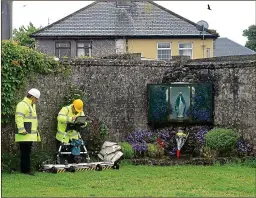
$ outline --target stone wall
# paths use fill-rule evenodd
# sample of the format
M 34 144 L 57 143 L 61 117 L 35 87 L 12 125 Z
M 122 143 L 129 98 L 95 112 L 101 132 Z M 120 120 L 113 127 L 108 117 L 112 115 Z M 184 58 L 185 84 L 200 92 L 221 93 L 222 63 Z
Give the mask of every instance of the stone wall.
M 176 61 L 171 62 L 151 61 L 107 59 L 83 60 L 77 60 L 62 64 L 71 64 L 72 68 L 72 72 L 70 76 L 38 76 L 35 81 L 31 83 L 27 89 L 34 87 L 38 88 L 41 92 L 41 97 L 38 106 L 38 114 L 43 147 L 55 149 L 55 138 L 57 121 L 56 118 L 64 97 L 68 90 L 70 83 L 74 84 L 87 93 L 88 102 L 85 105 L 85 112 L 98 118 L 104 121 L 110 129 L 110 140 L 115 141 L 123 140 L 126 135 L 136 129 L 144 129 L 148 128 L 147 119 L 147 92 L 146 88 L 148 83 L 162 83 L 163 77 L 182 64 L 188 71 L 212 80 L 214 84 L 215 96 L 215 113 L 214 117 L 216 125 L 235 127 L 252 143 L 254 143 L 256 150 L 256 117 L 255 113 L 256 107 L 256 55 L 241 58 L 233 57 L 234 61 L 229 57 L 227 60 L 223 59 L 211 59 Z M 14 136 L 12 126 L 2 126 L 2 150 L 7 151 L 13 148 Z

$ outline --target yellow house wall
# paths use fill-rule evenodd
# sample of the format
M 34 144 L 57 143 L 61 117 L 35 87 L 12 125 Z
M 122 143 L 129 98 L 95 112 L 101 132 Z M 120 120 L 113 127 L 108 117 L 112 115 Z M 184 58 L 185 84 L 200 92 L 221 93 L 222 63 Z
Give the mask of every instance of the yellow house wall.
M 162 42 L 170 42 L 171 44 L 171 56 L 178 56 L 179 54 L 179 42 L 182 43 L 191 42 L 193 47 L 193 53 L 192 57 L 193 59 L 206 58 L 206 49 L 210 47 L 210 53 L 212 58 L 213 56 L 213 39 L 205 39 L 204 41 L 201 39 L 128 39 L 128 48 L 127 48 L 129 53 L 142 53 L 142 57 L 152 59 L 157 59 L 157 43 Z M 204 56 L 203 53 L 203 42 L 205 46 L 204 51 Z

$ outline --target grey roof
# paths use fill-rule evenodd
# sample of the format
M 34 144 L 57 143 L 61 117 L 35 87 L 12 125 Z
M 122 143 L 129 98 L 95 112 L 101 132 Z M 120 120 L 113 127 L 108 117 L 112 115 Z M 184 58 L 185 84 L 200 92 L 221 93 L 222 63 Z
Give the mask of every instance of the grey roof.
M 227 38 L 219 38 L 214 41 L 214 57 L 228 56 L 241 55 L 247 55 L 256 54 L 256 52 L 235 42 Z
M 134 1 L 129 8 L 118 8 L 115 1 L 97 1 L 60 20 L 36 32 L 32 35 L 33 37 L 42 36 L 195 36 L 199 37 L 202 34 L 196 29 L 196 25 L 194 22 L 190 21 L 151 1 Z M 204 35 L 217 38 L 217 34 L 212 34 L 207 30 Z

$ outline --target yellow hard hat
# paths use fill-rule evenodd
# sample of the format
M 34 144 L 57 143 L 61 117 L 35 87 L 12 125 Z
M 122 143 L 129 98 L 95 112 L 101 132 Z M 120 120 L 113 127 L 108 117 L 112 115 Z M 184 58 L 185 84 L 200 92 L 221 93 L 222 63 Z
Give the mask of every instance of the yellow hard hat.
M 78 112 L 82 112 L 83 110 L 83 101 L 79 99 L 75 99 L 77 100 L 74 100 L 73 105 L 76 111 Z

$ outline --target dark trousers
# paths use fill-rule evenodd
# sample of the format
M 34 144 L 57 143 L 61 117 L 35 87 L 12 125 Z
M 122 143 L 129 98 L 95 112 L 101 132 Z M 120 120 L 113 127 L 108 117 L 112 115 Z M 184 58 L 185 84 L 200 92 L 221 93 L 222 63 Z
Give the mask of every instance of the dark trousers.
M 27 173 L 31 171 L 30 162 L 30 157 L 32 145 L 32 142 L 21 142 L 19 143 L 20 149 L 20 169 L 22 173 Z

